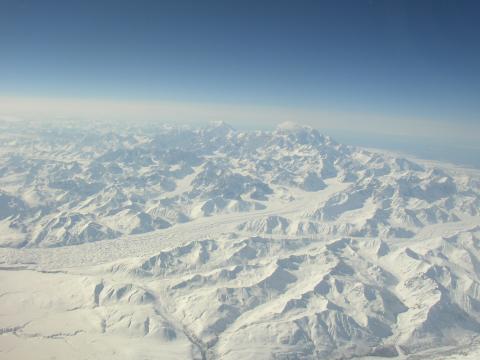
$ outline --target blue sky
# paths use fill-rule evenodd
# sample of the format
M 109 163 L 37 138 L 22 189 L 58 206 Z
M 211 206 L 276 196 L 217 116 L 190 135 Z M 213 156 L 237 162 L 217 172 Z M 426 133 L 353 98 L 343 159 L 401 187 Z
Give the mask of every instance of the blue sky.
M 480 8 L 477 1 L 379 1 L 281 1 L 126 1 L 122 0 L 70 1 L 0 0 L 0 115 L 26 117 L 34 115 L 91 117 L 98 113 L 113 119 L 131 114 L 122 107 L 128 102 L 132 113 L 140 109 L 141 116 L 162 121 L 193 121 L 219 117 L 240 127 L 255 124 L 270 127 L 285 117 L 315 125 L 341 137 L 372 138 L 365 144 L 375 146 L 375 137 L 385 142 L 385 137 L 420 137 L 449 146 L 468 146 L 480 158 L 477 142 L 480 131 L 480 26 L 477 21 Z

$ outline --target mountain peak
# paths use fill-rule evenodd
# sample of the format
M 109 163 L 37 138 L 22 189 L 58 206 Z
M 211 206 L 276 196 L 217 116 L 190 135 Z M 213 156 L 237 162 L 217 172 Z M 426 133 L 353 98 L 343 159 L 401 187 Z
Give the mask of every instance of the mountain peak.
M 303 130 L 313 130 L 313 128 L 309 126 L 302 125 L 298 123 L 291 121 L 286 121 L 277 125 L 276 129 L 277 131 L 286 132 L 297 132 Z
M 307 144 L 314 145 L 320 145 L 325 143 L 325 141 L 330 139 L 320 134 L 318 130 L 310 126 L 302 125 L 291 121 L 287 121 L 279 124 L 274 132 L 282 137 L 286 136 L 295 143 L 303 145 Z
M 235 129 L 230 125 L 223 121 L 211 121 L 206 127 L 202 129 L 202 132 L 211 136 L 218 137 L 224 137 L 228 135 L 230 133 L 235 132 Z
M 219 121 L 210 121 L 208 124 L 207 128 L 212 129 L 224 129 L 234 131 L 235 129 L 229 124 L 222 120 L 217 120 Z

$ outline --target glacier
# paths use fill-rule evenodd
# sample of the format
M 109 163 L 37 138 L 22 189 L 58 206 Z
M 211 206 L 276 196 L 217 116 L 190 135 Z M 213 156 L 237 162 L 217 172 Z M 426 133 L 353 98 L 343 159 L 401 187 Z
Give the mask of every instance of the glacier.
M 149 125 L 124 127 L 101 124 L 66 124 L 58 126 L 1 121 L 0 127 L 0 359 L 62 358 L 81 359 L 386 359 L 474 359 L 480 352 L 480 171 L 341 144 L 311 127 L 285 122 L 272 131 L 238 131 L 221 121 L 204 127 Z

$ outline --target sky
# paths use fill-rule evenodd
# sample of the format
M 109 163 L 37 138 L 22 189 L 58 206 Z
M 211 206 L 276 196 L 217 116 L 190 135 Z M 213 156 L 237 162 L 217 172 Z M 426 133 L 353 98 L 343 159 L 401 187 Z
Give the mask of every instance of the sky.
M 202 1 L 98 0 L 94 1 L 0 0 L 0 118 L 61 118 L 173 122 L 202 122 L 210 120 L 223 120 L 235 126 L 268 128 L 286 120 L 312 125 L 340 139 L 367 146 L 380 146 L 411 150 L 421 144 L 430 143 L 430 156 L 480 166 L 480 45 L 480 2 L 459 0 L 405 1 L 382 0 L 328 1 L 260 1 Z

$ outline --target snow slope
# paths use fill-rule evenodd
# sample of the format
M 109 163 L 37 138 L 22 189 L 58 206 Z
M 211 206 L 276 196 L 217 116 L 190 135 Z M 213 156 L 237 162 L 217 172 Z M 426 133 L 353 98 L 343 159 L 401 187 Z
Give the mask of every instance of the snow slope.
M 166 127 L 119 129 L 86 126 L 57 128 L 1 123 L 0 142 L 0 310 L 0 359 L 60 358 L 143 359 L 241 359 L 456 358 L 477 353 L 480 321 L 480 174 L 476 171 L 414 161 L 389 154 L 345 146 L 311 128 L 288 123 L 272 131 L 240 132 L 221 122 L 201 129 Z

